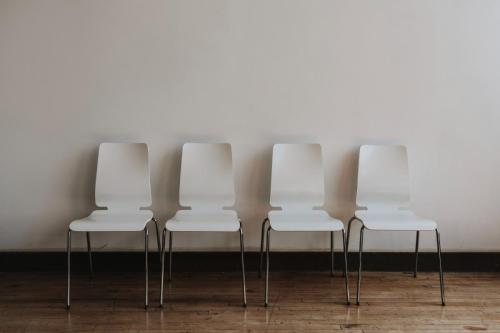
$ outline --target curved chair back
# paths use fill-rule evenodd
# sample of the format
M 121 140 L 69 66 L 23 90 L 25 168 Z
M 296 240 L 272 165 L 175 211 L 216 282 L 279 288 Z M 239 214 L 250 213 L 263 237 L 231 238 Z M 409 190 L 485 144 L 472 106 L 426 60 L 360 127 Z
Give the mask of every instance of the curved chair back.
M 235 198 L 232 162 L 232 156 L 231 145 L 228 143 L 187 143 L 183 145 L 181 167 L 179 195 L 180 204 L 183 206 L 190 206 L 193 210 L 198 209 L 220 210 L 225 207 L 234 205 Z
M 142 143 L 102 143 L 99 148 L 96 181 L 95 196 L 96 204 L 114 211 L 125 211 L 138 210 L 142 207 L 147 207 L 151 205 L 150 174 L 148 160 L 148 148 L 146 144 Z
M 409 191 L 409 175 L 407 153 L 406 147 L 398 145 L 363 145 L 360 149 L 358 171 L 358 178 L 356 202 L 358 206 L 365 207 L 369 209 L 401 208 L 408 206 L 410 198 Z
M 320 144 L 275 144 L 273 148 L 272 169 L 270 201 L 271 205 L 277 207 L 281 207 L 288 210 L 301 209 L 310 209 L 324 205 L 324 174 L 322 162 L 322 150 Z

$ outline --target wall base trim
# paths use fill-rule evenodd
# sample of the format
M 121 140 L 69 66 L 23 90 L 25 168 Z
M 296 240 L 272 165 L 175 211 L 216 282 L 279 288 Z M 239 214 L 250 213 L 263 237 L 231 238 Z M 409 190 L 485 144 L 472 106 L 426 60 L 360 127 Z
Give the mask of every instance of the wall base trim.
M 224 271 L 240 271 L 240 265 L 239 252 L 174 252 L 173 267 L 174 271 L 195 272 Z M 66 271 L 66 252 L 0 252 L 0 271 L 4 272 L 23 271 Z M 500 272 L 500 252 L 449 252 L 443 254 L 443 267 L 446 272 Z M 294 271 L 306 270 L 315 271 L 329 270 L 330 260 L 330 252 L 271 252 L 270 257 L 272 271 L 279 271 L 289 270 Z M 94 271 L 142 271 L 144 266 L 144 257 L 143 252 L 93 252 Z M 369 271 L 412 271 L 414 264 L 414 253 L 404 252 L 365 252 L 363 256 L 363 269 Z M 419 271 L 437 271 L 437 257 L 435 253 L 424 252 L 419 254 Z M 86 252 L 72 252 L 72 271 L 88 271 L 88 258 Z M 247 272 L 258 271 L 259 252 L 246 252 L 245 256 Z M 152 271 L 159 270 L 159 256 L 157 252 L 150 252 L 150 266 Z M 356 270 L 358 259 L 357 252 L 349 252 L 349 270 Z M 335 270 L 340 271 L 343 266 L 343 257 L 341 252 L 335 252 Z

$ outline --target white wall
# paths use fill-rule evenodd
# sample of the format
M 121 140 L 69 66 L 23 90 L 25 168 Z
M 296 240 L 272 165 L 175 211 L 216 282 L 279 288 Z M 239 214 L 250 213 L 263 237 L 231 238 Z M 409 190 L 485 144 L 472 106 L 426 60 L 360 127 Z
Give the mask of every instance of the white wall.
M 87 215 L 92 209 L 97 147 L 101 141 L 147 141 L 151 150 L 154 211 L 163 220 L 175 214 L 181 144 L 188 141 L 230 141 L 233 145 L 236 173 L 237 209 L 244 221 L 248 250 L 258 248 L 261 222 L 269 207 L 267 203 L 272 143 L 281 142 L 322 142 L 326 158 L 327 210 L 344 221 L 353 213 L 357 150 L 360 144 L 392 142 L 408 144 L 411 166 L 413 207 L 418 213 L 439 221 L 445 251 L 500 251 L 500 130 L 500 1 L 419 0 L 345 1 L 251 0 L 201 1 L 0 1 L 0 228 L 0 250 L 43 250 L 64 248 L 67 226 L 72 219 Z M 175 247 L 186 249 L 237 249 L 238 239 L 236 235 L 178 235 Z M 276 249 L 327 249 L 328 235 L 310 234 L 274 235 L 272 247 Z M 372 250 L 406 251 L 413 249 L 414 234 L 367 234 L 366 247 Z M 95 245 L 104 250 L 139 248 L 143 242 L 141 234 L 95 236 Z M 434 249 L 434 234 L 423 235 L 425 248 Z M 83 246 L 83 237 L 75 240 L 75 246 Z

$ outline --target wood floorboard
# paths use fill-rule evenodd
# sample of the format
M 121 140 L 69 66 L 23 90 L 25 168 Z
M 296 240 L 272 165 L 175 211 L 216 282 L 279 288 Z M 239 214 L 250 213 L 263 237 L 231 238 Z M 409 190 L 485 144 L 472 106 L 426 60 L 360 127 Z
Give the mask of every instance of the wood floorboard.
M 264 283 L 253 272 L 247 275 L 248 308 L 241 307 L 241 281 L 238 273 L 175 273 L 172 282 L 165 287 L 165 308 L 159 308 L 159 273 L 153 272 L 150 278 L 150 307 L 146 312 L 143 307 L 144 279 L 141 273 L 97 273 L 93 281 L 80 273 L 75 273 L 72 280 L 72 307 L 69 312 L 64 308 L 66 275 L 61 273 L 0 273 L 0 332 L 52 332 L 120 332 L 135 333 L 174 332 L 316 332 L 388 333 L 405 332 L 500 332 L 500 273 L 449 273 L 445 275 L 447 303 L 446 307 L 440 306 L 438 273 L 421 273 L 416 279 L 407 273 L 366 272 L 362 282 L 361 305 L 346 306 L 344 300 L 343 279 L 339 273 L 332 278 L 325 272 L 277 272 L 270 275 L 270 303 L 268 307 L 263 306 Z M 356 273 L 350 276 L 351 303 L 355 303 Z

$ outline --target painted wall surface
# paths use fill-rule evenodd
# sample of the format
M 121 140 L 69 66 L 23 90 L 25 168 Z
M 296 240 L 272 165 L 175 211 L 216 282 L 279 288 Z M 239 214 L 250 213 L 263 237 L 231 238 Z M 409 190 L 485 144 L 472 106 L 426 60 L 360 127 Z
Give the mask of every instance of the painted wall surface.
M 357 150 L 363 143 L 402 143 L 409 147 L 412 205 L 416 213 L 439 221 L 444 251 L 500 251 L 500 130 L 500 1 L 449 0 L 309 1 L 290 0 L 140 1 L 35 1 L 0 0 L 0 250 L 64 250 L 67 226 L 71 220 L 87 215 L 94 207 L 93 194 L 98 143 L 108 141 L 146 141 L 150 148 L 154 212 L 163 222 L 177 210 L 181 145 L 190 141 L 228 141 L 233 145 L 238 213 L 244 221 L 247 250 L 257 250 L 260 240 L 260 224 L 270 207 L 268 203 L 272 144 L 280 142 L 320 142 L 323 146 L 326 176 L 326 210 L 346 223 L 354 209 Z M 238 250 L 238 234 L 178 234 L 174 248 L 186 250 Z M 278 250 L 326 250 L 329 245 L 328 234 L 275 234 L 271 248 Z M 366 233 L 367 250 L 412 251 L 414 233 Z M 142 245 L 142 234 L 96 234 L 94 244 L 100 250 L 139 249 Z M 423 249 L 434 250 L 434 234 L 421 235 Z M 74 246 L 84 247 L 84 235 L 75 235 Z M 357 247 L 357 234 L 351 245 Z

